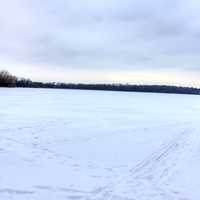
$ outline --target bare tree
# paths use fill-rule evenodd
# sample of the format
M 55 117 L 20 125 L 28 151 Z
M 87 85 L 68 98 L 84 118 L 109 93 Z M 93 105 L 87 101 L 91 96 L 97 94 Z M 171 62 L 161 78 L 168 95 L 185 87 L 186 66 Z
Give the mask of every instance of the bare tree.
M 2 70 L 0 72 L 0 87 L 15 87 L 16 85 L 17 78 L 9 73 L 8 71 Z

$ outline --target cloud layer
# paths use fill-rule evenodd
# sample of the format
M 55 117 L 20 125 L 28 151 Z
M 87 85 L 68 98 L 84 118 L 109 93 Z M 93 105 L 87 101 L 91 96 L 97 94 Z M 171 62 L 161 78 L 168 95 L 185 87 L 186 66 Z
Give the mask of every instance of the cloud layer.
M 41 1 L 37 0 L 32 0 L 28 1 L 24 0 L 8 0 L 0 2 L 0 65 L 10 66 L 10 69 L 17 71 L 16 67 L 23 66 L 31 67 L 37 69 L 52 69 L 64 71 L 70 70 L 91 71 L 96 71 L 106 70 L 110 73 L 115 72 L 136 72 L 141 71 L 146 72 L 157 73 L 160 71 L 182 73 L 182 72 L 199 73 L 200 53 L 200 11 L 200 2 L 196 0 L 186 1 L 188 0 L 122 0 L 79 0 L 75 1 L 69 0 L 45 0 Z

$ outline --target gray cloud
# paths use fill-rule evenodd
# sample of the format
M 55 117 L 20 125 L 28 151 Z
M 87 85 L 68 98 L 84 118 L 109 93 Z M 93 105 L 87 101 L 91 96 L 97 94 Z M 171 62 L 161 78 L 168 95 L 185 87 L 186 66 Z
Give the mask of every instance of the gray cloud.
M 187 1 L 185 0 L 138 0 L 134 1 L 130 0 L 121 0 L 117 1 L 113 0 L 79 0 L 75 1 L 69 0 L 43 0 L 45 1 L 33 0 L 29 1 L 23 0 L 9 0 L 0 2 L 0 59 L 4 60 L 9 59 L 17 63 L 40 65 L 60 66 L 64 68 L 91 68 L 95 69 L 108 68 L 112 70 L 121 69 L 137 70 L 140 69 L 152 69 L 167 68 L 165 69 L 176 68 L 181 69 L 182 65 L 186 69 L 198 68 L 200 48 L 200 43 L 199 38 L 200 32 L 199 15 L 200 3 L 196 0 Z

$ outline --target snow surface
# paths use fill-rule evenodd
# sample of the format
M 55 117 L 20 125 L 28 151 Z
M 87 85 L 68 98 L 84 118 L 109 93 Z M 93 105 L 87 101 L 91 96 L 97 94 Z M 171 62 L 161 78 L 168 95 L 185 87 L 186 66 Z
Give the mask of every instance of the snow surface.
M 12 199 L 17 200 L 113 200 L 200 200 L 200 122 L 200 96 L 186 95 L 114 92 L 69 90 L 29 89 L 8 89 L 2 88 L 0 94 L 0 200 Z

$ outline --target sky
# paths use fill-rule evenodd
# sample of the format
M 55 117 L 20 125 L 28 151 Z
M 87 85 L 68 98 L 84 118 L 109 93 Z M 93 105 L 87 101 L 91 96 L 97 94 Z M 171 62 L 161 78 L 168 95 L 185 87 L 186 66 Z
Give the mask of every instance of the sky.
M 200 87 L 200 0 L 194 0 L 93 0 L 15 0 L 0 0 L 0 69 L 4 69 L 20 77 L 30 78 L 36 81 L 79 82 L 94 83 L 119 83 L 142 84 L 163 84 Z

